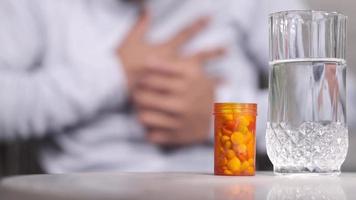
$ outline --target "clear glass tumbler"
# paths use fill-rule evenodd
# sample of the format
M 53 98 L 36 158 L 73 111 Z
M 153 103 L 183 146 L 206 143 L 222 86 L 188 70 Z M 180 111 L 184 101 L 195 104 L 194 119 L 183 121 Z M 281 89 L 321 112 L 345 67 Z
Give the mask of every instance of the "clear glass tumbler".
M 269 106 L 266 139 L 267 153 L 274 166 L 274 172 L 278 174 L 293 174 L 297 173 L 318 174 L 340 174 L 340 168 L 346 157 L 348 146 L 348 132 L 346 116 L 346 70 L 345 51 L 346 29 L 346 16 L 335 12 L 313 11 L 284 11 L 271 14 L 269 18 L 270 34 L 270 57 Z

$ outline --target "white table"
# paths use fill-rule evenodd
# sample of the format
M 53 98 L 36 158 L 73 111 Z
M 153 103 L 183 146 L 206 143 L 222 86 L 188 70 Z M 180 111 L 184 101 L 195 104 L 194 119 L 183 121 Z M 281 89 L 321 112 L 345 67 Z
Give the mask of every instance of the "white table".
M 289 177 L 275 176 L 269 172 L 261 172 L 253 177 L 234 177 L 214 176 L 210 174 L 186 173 L 104 173 L 53 175 L 38 175 L 11 177 L 3 179 L 0 184 L 0 199 L 25 199 L 30 200 L 39 199 L 51 199 L 55 200 L 68 199 L 150 199 L 154 200 L 165 199 L 197 199 L 208 200 L 212 199 L 233 200 L 241 199 L 245 200 L 254 199 L 333 199 L 338 200 L 349 199 L 351 200 L 356 199 L 356 174 L 352 173 L 344 173 L 338 177 L 319 176 L 307 177 L 299 176 Z

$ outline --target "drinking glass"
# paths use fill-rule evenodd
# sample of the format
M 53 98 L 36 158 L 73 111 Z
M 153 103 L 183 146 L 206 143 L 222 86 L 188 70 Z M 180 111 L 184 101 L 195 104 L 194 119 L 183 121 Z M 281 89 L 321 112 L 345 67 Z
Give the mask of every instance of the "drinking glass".
M 348 132 L 346 116 L 346 71 L 345 50 L 346 28 L 346 16 L 335 12 L 301 10 L 297 11 L 285 11 L 271 14 L 269 18 L 270 36 L 270 68 L 269 91 L 269 105 L 266 138 L 267 153 L 274 166 L 274 172 L 278 174 L 340 174 L 340 168 L 346 157 L 348 146 Z

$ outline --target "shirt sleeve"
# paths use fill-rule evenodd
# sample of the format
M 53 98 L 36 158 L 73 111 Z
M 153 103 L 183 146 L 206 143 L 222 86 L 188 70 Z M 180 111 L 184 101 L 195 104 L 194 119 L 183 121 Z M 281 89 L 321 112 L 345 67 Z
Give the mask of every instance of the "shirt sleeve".
M 34 137 L 42 137 L 47 133 L 59 131 L 68 128 L 91 118 L 98 113 L 107 109 L 118 108 L 124 104 L 126 99 L 126 82 L 120 67 L 120 63 L 112 53 L 95 54 L 97 62 L 73 62 L 59 61 L 50 63 L 43 59 L 44 45 L 42 31 L 45 27 L 41 26 L 35 13 L 39 11 L 29 1 L 17 0 L 2 0 L 0 4 L 0 100 L 0 139 L 9 139 Z

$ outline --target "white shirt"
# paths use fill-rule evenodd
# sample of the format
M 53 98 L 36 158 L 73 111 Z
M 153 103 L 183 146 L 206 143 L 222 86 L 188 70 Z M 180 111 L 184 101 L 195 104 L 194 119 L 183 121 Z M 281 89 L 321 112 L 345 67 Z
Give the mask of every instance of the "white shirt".
M 47 172 L 53 173 L 106 170 L 135 171 L 191 171 L 212 169 L 213 161 L 213 152 L 211 146 L 196 146 L 177 149 L 166 153 L 156 146 L 146 142 L 143 129 L 136 119 L 135 114 L 128 101 L 125 76 L 115 51 L 137 19 L 137 7 L 127 2 L 114 0 L 63 0 L 59 1 L 41 0 L 0 0 L 0 139 L 11 140 L 19 138 L 44 137 L 49 141 L 42 147 L 41 158 L 42 164 Z M 224 46 L 228 48 L 227 55 L 205 66 L 210 76 L 217 76 L 226 81 L 216 90 L 216 101 L 259 102 L 261 119 L 259 125 L 263 129 L 265 125 L 266 106 L 267 99 L 265 94 L 258 93 L 256 66 L 267 66 L 268 49 L 267 42 L 268 35 L 267 16 L 269 12 L 288 8 L 297 9 L 302 6 L 295 2 L 247 0 L 203 0 L 150 0 L 147 5 L 153 14 L 153 22 L 146 39 L 154 43 L 164 41 L 201 16 L 210 15 L 213 19 L 208 28 L 183 48 L 186 54 L 209 47 Z M 264 132 L 257 133 L 264 138 Z M 270 5 L 277 5 L 272 9 Z

